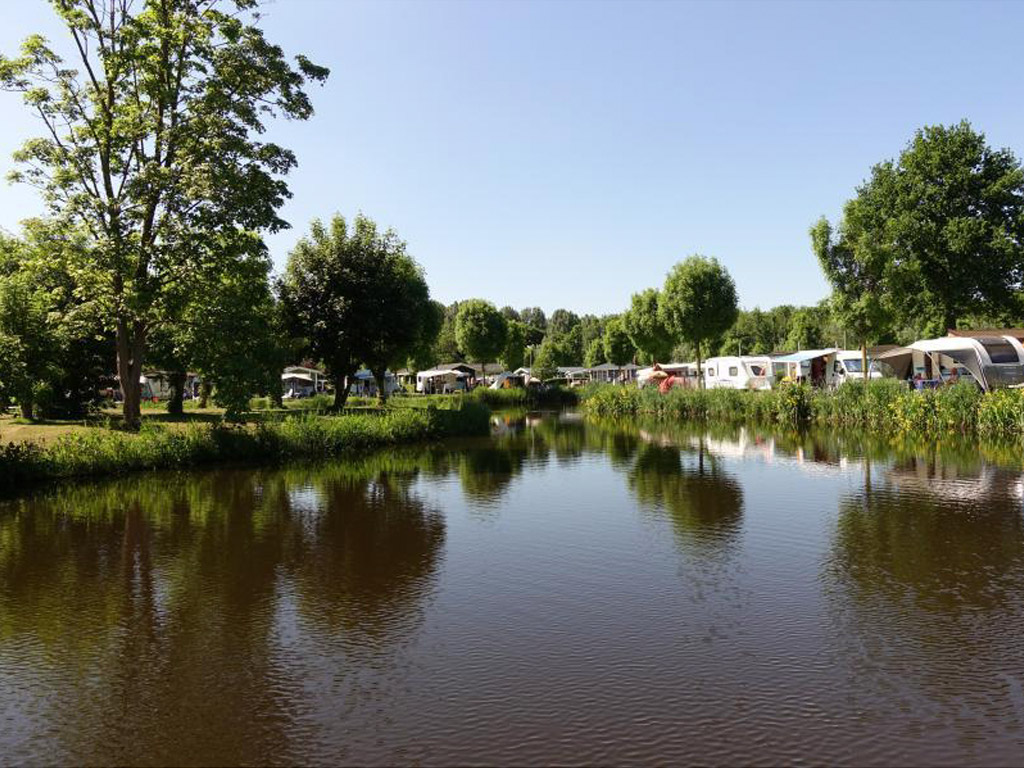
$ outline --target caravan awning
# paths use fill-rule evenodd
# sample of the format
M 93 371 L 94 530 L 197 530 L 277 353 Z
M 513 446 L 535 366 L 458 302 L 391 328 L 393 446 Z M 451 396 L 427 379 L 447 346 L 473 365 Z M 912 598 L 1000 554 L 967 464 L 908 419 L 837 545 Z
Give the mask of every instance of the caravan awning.
M 296 373 L 286 373 L 281 376 L 282 381 L 289 380 L 294 380 L 312 383 L 313 381 L 312 377 L 304 374 Z
M 987 389 L 988 385 L 977 354 L 974 349 L 960 347 L 956 348 L 955 342 L 961 339 L 951 338 L 950 348 L 938 348 L 930 349 L 925 347 L 936 346 L 933 342 L 916 342 L 909 347 L 898 347 L 877 356 L 875 360 L 884 362 L 890 366 L 897 378 L 904 379 L 910 378 L 912 372 L 913 351 L 919 351 L 926 355 L 945 355 L 967 368 L 983 388 Z
M 802 363 L 810 360 L 835 354 L 841 351 L 837 348 L 829 348 L 827 349 L 809 350 L 801 351 L 777 357 L 771 358 L 773 363 Z

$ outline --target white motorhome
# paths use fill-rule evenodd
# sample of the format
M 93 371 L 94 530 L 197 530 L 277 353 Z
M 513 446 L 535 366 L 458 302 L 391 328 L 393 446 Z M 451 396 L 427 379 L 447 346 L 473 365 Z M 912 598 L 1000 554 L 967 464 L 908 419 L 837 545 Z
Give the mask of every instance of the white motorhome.
M 706 388 L 722 388 L 767 390 L 772 388 L 773 372 L 772 360 L 766 356 L 725 356 L 710 358 L 703 363 L 705 384 Z
M 915 388 L 924 389 L 971 378 L 984 390 L 988 390 L 1024 384 L 1024 347 L 1014 336 L 972 337 L 948 337 L 917 341 L 907 347 L 897 348 L 878 356 L 877 359 L 891 366 L 897 378 L 910 381 Z
M 836 354 L 833 366 L 836 386 L 849 381 L 864 381 L 863 354 L 858 350 L 841 350 Z M 868 358 L 868 379 L 878 379 L 883 377 L 881 369 L 876 360 Z

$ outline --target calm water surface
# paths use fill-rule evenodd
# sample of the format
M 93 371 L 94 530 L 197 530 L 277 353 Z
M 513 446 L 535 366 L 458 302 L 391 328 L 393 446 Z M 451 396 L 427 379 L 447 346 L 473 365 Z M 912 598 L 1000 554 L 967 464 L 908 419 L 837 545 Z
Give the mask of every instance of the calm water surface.
M 954 444 L 939 451 L 875 445 L 831 435 L 791 437 L 736 430 L 712 434 L 592 425 L 569 414 L 501 419 L 495 438 L 391 453 L 327 466 L 150 476 L 71 487 L 0 503 L 0 751 L 4 763 L 648 763 L 1020 764 L 1024 758 L 1024 529 L 1021 461 Z

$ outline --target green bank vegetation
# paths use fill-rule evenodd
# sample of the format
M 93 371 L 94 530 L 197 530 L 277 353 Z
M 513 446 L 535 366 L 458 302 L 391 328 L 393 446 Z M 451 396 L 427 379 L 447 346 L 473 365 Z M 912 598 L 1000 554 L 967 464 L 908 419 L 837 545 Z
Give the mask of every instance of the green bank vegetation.
M 23 443 L 0 446 L 0 489 L 12 491 L 34 481 L 119 474 L 144 470 L 181 469 L 228 463 L 272 464 L 301 459 L 316 459 L 354 453 L 383 447 L 459 436 L 488 435 L 491 415 L 487 406 L 466 400 L 457 408 L 420 407 L 379 409 L 365 413 L 327 416 L 310 412 L 243 425 L 189 423 L 175 428 L 146 422 L 138 432 L 92 429 L 65 435 L 49 444 Z
M 894 380 L 878 380 L 867 383 L 850 382 L 834 391 L 817 390 L 806 385 L 784 385 L 770 391 L 674 389 L 664 394 L 653 388 L 639 389 L 631 387 L 593 386 L 582 391 L 583 408 L 588 415 L 604 417 L 644 417 L 689 422 L 711 422 L 777 424 L 795 427 L 809 425 L 854 427 L 873 432 L 939 437 L 951 433 L 999 438 L 1024 435 L 1024 391 L 1007 389 L 984 394 L 974 385 L 966 382 L 942 389 L 919 392 L 909 390 Z

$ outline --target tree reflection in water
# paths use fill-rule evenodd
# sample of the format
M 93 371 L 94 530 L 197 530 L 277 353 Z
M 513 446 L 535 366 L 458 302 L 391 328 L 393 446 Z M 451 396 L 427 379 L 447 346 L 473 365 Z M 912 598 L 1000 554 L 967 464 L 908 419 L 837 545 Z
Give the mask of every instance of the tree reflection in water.
M 3 741 L 9 758 L 22 762 L 48 762 L 54 753 L 68 761 L 166 764 L 288 761 L 296 733 L 291 723 L 296 696 L 286 691 L 280 667 L 289 629 L 282 613 L 293 598 L 301 619 L 380 653 L 417 630 L 420 614 L 417 604 L 429 595 L 446 538 L 443 517 L 410 494 L 408 483 L 385 475 L 332 477 L 327 470 L 318 473 L 320 502 L 314 515 L 282 502 L 297 485 L 289 473 L 215 472 L 185 478 L 150 476 L 111 483 L 68 487 L 58 493 L 0 505 L 0 678 L 7 693 L 4 704 L 18 712 L 20 742 Z M 62 724 L 56 737 L 49 735 L 53 722 Z
M 627 475 L 630 488 L 641 503 L 665 512 L 681 545 L 685 548 L 709 552 L 718 551 L 731 545 L 741 530 L 743 507 L 743 491 L 739 483 L 725 472 L 719 460 L 705 450 L 704 439 L 699 438 L 697 450 L 684 452 L 676 445 L 648 443 L 641 446 Z
M 1015 710 L 1024 718 L 1024 650 L 1019 631 L 1024 625 L 1024 523 L 1022 519 L 1021 472 L 978 462 L 976 455 L 966 465 L 924 453 L 872 468 L 868 461 L 863 488 L 841 499 L 830 553 L 824 566 L 824 588 L 830 607 L 833 638 L 852 681 L 850 697 L 880 723 L 927 719 L 944 721 L 964 744 L 975 744 L 1009 721 L 1005 713 Z M 900 690 L 905 706 L 902 710 L 890 709 L 892 690 Z

